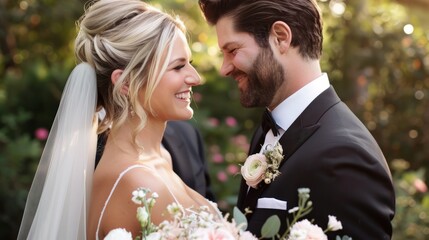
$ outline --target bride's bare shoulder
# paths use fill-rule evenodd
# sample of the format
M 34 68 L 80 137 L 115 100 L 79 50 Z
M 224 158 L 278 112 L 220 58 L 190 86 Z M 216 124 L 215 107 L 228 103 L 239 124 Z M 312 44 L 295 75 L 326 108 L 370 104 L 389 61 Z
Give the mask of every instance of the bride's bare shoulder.
M 171 167 L 167 165 L 163 167 L 162 159 L 153 159 L 155 160 L 144 162 L 146 161 L 139 161 L 116 164 L 107 164 L 97 169 L 94 175 L 94 188 L 98 189 L 103 192 L 110 191 L 110 189 L 115 188 L 114 193 L 111 197 L 120 196 L 131 196 L 132 191 L 140 187 L 147 188 L 160 194 L 168 191 L 166 185 L 168 185 L 168 180 L 160 176 L 160 172 L 169 172 L 164 170 Z

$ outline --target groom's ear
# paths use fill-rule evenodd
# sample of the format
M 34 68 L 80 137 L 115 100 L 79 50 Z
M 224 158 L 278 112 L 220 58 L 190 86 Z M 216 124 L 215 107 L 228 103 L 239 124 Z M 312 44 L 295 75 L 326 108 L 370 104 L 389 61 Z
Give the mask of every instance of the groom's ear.
M 292 32 L 289 26 L 285 22 L 281 21 L 277 21 L 272 24 L 270 31 L 270 34 L 273 40 L 274 45 L 275 49 L 276 47 L 280 53 L 283 54 L 287 52 L 291 45 L 292 39 Z
M 118 80 L 122 74 L 123 72 L 123 70 L 121 69 L 116 69 L 112 72 L 111 76 L 111 80 L 114 85 L 115 85 Z M 129 87 L 129 83 L 127 82 L 122 86 L 121 93 L 124 94 L 128 94 Z

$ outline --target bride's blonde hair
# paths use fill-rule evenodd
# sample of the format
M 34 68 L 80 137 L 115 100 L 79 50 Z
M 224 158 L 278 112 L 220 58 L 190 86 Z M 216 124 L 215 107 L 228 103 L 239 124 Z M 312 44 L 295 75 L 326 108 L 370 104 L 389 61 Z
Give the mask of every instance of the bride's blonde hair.
M 87 62 L 95 68 L 97 79 L 97 89 L 98 93 L 97 108 L 104 107 L 106 115 L 99 126 L 98 133 L 103 132 L 111 125 L 113 132 L 126 121 L 130 110 L 134 111 L 136 116 L 140 118 L 140 123 L 133 131 L 135 144 L 137 133 L 146 125 L 147 115 L 143 108 L 148 109 L 154 115 L 150 102 L 154 90 L 165 71 L 171 54 L 173 40 L 179 31 L 185 32 L 185 26 L 181 21 L 139 0 L 101 0 L 93 3 L 86 9 L 85 13 L 78 22 L 79 32 L 75 42 L 75 53 L 79 62 Z M 114 85 L 110 76 L 115 69 L 121 69 L 124 71 Z M 145 88 L 143 106 L 139 102 L 138 91 Z M 128 95 L 121 93 L 121 90 L 128 85 Z

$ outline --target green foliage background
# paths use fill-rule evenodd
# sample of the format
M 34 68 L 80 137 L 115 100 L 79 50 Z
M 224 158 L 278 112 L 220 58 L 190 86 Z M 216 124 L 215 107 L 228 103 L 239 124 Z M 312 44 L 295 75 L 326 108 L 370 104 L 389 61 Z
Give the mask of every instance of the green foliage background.
M 379 143 L 391 168 L 397 192 L 397 213 L 394 223 L 394 239 L 429 239 L 429 195 L 423 184 L 428 183 L 429 157 L 429 73 L 429 20 L 426 14 L 426 0 L 401 1 L 387 0 L 319 0 L 324 15 L 325 29 L 324 53 L 321 64 L 340 96 L 367 126 Z M 37 129 L 50 129 L 66 78 L 75 64 L 73 52 L 73 41 L 76 34 L 75 22 L 82 13 L 86 1 L 46 0 L 0 1 L 0 239 L 15 239 L 18 230 L 25 201 L 44 143 L 34 135 Z M 235 202 L 240 180 L 237 174 L 239 164 L 245 160 L 250 136 L 259 121 L 259 115 L 262 109 L 243 109 L 239 103 L 236 85 L 232 80 L 218 76 L 221 61 L 213 29 L 206 24 L 199 11 L 196 0 L 153 0 L 152 3 L 182 17 L 188 28 L 194 63 L 206 83 L 195 88 L 195 117 L 191 122 L 201 130 L 206 143 L 206 151 L 214 190 L 221 210 L 230 211 Z M 405 24 L 412 24 L 415 31 L 411 34 L 404 33 Z M 335 14 L 335 6 L 345 6 L 345 13 Z M 396 2 L 407 3 L 402 6 Z

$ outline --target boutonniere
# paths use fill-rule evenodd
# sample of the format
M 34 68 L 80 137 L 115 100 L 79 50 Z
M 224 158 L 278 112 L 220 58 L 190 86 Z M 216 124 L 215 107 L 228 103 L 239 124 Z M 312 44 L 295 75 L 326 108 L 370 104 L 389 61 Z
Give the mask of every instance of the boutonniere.
M 244 164 L 241 168 L 241 173 L 246 181 L 247 185 L 256 189 L 259 184 L 263 179 L 266 184 L 270 184 L 280 173 L 278 170 L 280 164 L 284 157 L 283 153 L 283 149 L 281 145 L 277 142 L 274 146 L 268 145 L 261 155 L 261 153 L 254 154 L 249 156 L 246 160 Z

